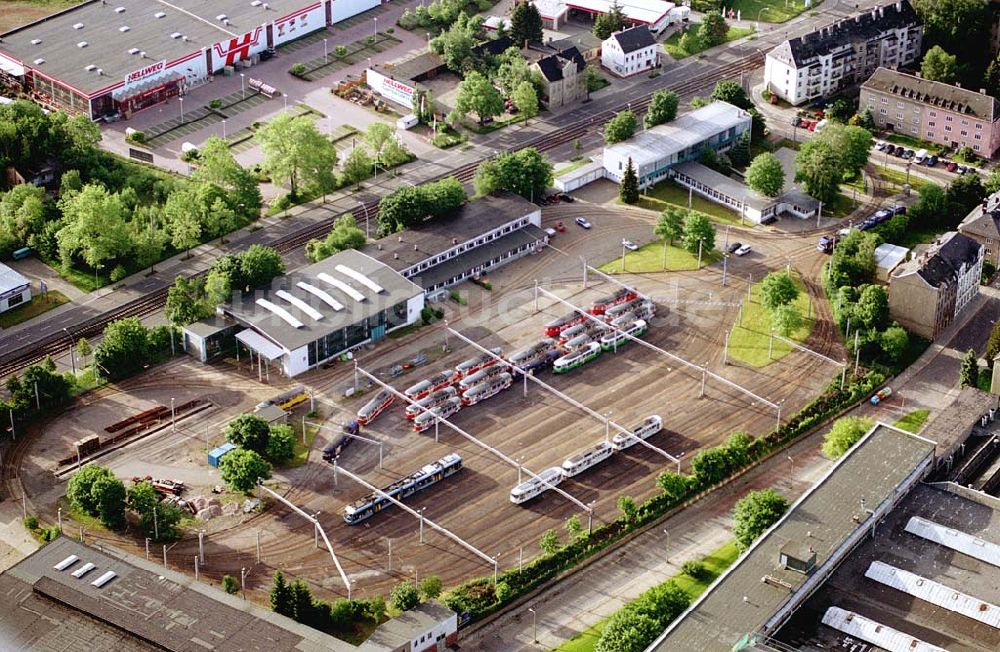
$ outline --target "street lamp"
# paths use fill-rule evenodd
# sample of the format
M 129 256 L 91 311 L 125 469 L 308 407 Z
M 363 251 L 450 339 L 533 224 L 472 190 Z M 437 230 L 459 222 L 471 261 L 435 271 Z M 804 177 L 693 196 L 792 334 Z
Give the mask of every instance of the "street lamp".
M 287 113 L 287 93 L 283 93 L 282 96 L 283 96 L 284 108 L 284 112 Z
M 242 98 L 244 100 L 246 99 L 245 88 L 245 75 L 242 73 L 240 73 Z
M 666 554 L 669 549 L 670 543 L 670 535 L 668 530 L 664 528 L 663 532 L 666 536 L 665 559 L 669 564 L 669 554 Z
M 537 628 L 536 611 L 532 608 L 528 608 L 528 611 L 532 614 L 533 636 L 533 643 L 538 644 L 537 632 Z
M 180 121 L 182 125 L 184 121 L 183 106 L 183 97 L 181 97 L 180 99 L 179 97 L 180 107 Z
M 71 362 L 73 374 L 76 375 L 75 358 L 73 347 L 73 339 L 67 328 L 64 327 L 62 330 L 66 333 L 69 341 L 69 351 L 71 358 Z
M 226 119 L 222 119 L 222 136 L 224 140 L 227 138 L 226 131 Z
M 325 63 L 328 63 L 328 39 L 324 38 L 323 40 L 324 46 L 324 55 Z
M 374 26 L 374 37 L 377 38 L 377 31 L 378 33 L 377 26 L 377 16 L 375 16 L 374 18 L 373 16 Z

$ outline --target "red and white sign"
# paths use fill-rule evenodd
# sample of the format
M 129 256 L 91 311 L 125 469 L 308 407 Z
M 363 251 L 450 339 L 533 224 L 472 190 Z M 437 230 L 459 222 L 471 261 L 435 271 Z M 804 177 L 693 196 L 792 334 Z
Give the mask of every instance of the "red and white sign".
M 412 100 L 415 89 L 407 84 L 393 79 L 371 69 L 367 69 L 366 78 L 369 86 L 377 93 L 386 99 L 394 102 L 404 107 L 408 110 L 412 109 Z
M 239 37 L 235 37 L 227 41 L 216 43 L 213 48 L 217 58 L 213 63 L 213 67 L 220 68 L 226 65 L 232 65 L 237 61 L 244 60 L 263 49 L 261 37 L 264 28 L 259 26 L 254 30 Z
M 294 13 L 278 19 L 273 23 L 273 45 L 276 46 L 300 37 L 323 26 L 325 22 L 325 9 L 322 3 L 317 2 Z
M 163 60 L 141 69 L 129 73 L 126 79 L 126 84 L 131 84 L 160 73 L 165 69 L 167 61 Z

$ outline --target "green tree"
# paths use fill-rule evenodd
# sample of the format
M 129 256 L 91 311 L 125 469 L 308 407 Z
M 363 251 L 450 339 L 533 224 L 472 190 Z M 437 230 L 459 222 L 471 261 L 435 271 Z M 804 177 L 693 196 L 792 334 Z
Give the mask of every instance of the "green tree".
M 989 63 L 984 76 L 984 85 L 987 93 L 995 98 L 1000 96 L 1000 54 Z
M 414 608 L 420 603 L 420 597 L 417 589 L 410 581 L 402 581 L 393 587 L 390 594 L 390 603 L 393 608 L 400 612 L 404 612 Z
M 889 315 L 888 294 L 884 286 L 870 284 L 862 288 L 853 312 L 856 319 L 864 328 L 880 331 L 886 327 Z
M 504 108 L 503 99 L 487 77 L 477 71 L 470 71 L 459 84 L 455 107 L 462 115 L 474 111 L 477 115 L 480 126 L 488 120 L 501 114 Z
M 594 652 L 642 652 L 661 633 L 663 628 L 659 627 L 656 620 L 647 615 L 626 607 L 614 613 L 609 619 L 594 647 Z
M 77 257 L 93 270 L 110 260 L 126 257 L 132 247 L 126 224 L 126 207 L 119 195 L 111 193 L 101 185 L 88 184 L 79 192 L 62 199 L 59 203 L 63 215 L 62 226 L 56 235 L 61 263 L 68 268 Z
M 536 97 L 543 84 L 538 70 L 530 67 L 527 61 L 522 55 L 520 49 L 516 47 L 510 47 L 498 57 L 498 65 L 494 80 L 499 84 L 501 92 L 504 97 L 512 97 L 515 91 L 522 82 L 530 82 L 536 91 Z
M 830 459 L 837 459 L 841 456 L 867 433 L 873 425 L 873 420 L 864 417 L 848 416 L 836 420 L 830 430 L 824 437 L 822 448 L 823 454 Z
M 7 258 L 17 249 L 26 245 L 38 249 L 40 241 L 45 225 L 47 202 L 44 188 L 30 184 L 21 184 L 13 187 L 10 191 L 0 194 L 0 258 Z
M 547 529 L 542 535 L 539 542 L 539 545 L 543 552 L 550 555 L 555 554 L 558 550 L 560 546 L 557 533 L 552 529 Z
M 840 178 L 849 177 L 858 177 L 869 159 L 872 145 L 872 136 L 870 132 L 862 127 L 837 124 L 831 124 L 812 140 L 828 144 L 836 154 L 842 166 L 842 173 Z
M 702 51 L 707 47 L 700 34 L 699 30 L 691 29 L 682 34 L 678 42 L 680 48 L 689 54 L 693 54 Z M 692 101 L 692 108 L 699 108 L 694 105 Z
M 664 471 L 657 476 L 656 483 L 662 493 L 673 501 L 677 501 L 687 496 L 690 486 L 690 480 L 689 476 L 671 471 Z
M 616 0 L 615 0 L 607 13 L 598 15 L 594 21 L 593 30 L 593 34 L 602 41 L 607 39 L 614 33 L 624 30 L 627 23 L 623 10 Z
M 955 55 L 950 55 L 939 45 L 933 45 L 924 55 L 921 64 L 921 75 L 925 78 L 932 81 L 937 81 L 950 84 L 955 81 L 957 73 L 957 59 Z
M 542 18 L 538 10 L 532 2 L 521 2 L 515 4 L 511 17 L 510 34 L 511 39 L 521 48 L 527 43 L 541 43 L 543 36 L 543 25 Z
M 240 586 L 238 581 L 230 575 L 223 575 L 221 582 L 221 587 L 227 594 L 234 595 L 240 592 Z
M 619 495 L 616 501 L 616 505 L 626 522 L 630 523 L 635 521 L 638 514 L 638 507 L 632 497 L 628 495 Z
M 888 358 L 894 362 L 900 362 L 903 358 L 909 346 L 909 336 L 905 329 L 894 323 L 883 332 L 880 337 L 880 346 Z
M 573 514 L 565 522 L 564 526 L 571 540 L 576 540 L 581 536 L 583 528 L 579 515 Z
M 293 619 L 301 623 L 309 623 L 314 613 L 314 601 L 309 587 L 307 583 L 300 579 L 295 579 L 290 586 L 292 613 Z
M 366 613 L 371 620 L 376 623 L 381 623 L 385 618 L 387 611 L 387 606 L 384 598 L 380 595 L 376 595 L 368 600 L 366 607 Z
M 917 187 L 918 198 L 915 204 L 910 207 L 908 213 L 910 224 L 916 227 L 925 227 L 935 225 L 945 214 L 947 207 L 947 197 L 945 192 L 940 186 L 928 182 Z
M 712 100 L 723 101 L 748 111 L 754 105 L 738 81 L 731 80 L 720 80 L 716 84 L 710 97 Z
M 494 588 L 494 592 L 497 602 L 503 604 L 511 597 L 512 590 L 508 582 L 502 581 L 498 581 Z
M 265 246 L 254 244 L 239 255 L 239 269 L 242 281 L 245 285 L 247 291 L 264 285 L 285 272 L 285 264 L 280 255 L 275 249 Z
M 527 125 L 529 120 L 537 115 L 539 111 L 539 106 L 538 95 L 534 86 L 530 81 L 522 81 L 515 89 L 511 97 L 512 101 L 517 108 L 520 114 L 524 117 L 525 125 Z
M 682 237 L 684 230 L 684 224 L 688 211 L 680 207 L 668 205 L 660 215 L 654 228 L 654 234 L 663 241 L 663 255 L 662 266 L 665 271 L 666 267 L 667 248 L 668 244 L 672 246 L 674 241 Z
M 291 599 L 292 597 L 290 588 L 285 579 L 284 575 L 281 570 L 276 570 L 273 576 L 272 587 L 269 595 L 269 599 L 271 610 L 283 616 L 291 617 L 293 613 Z
M 782 193 L 784 185 L 784 171 L 778 158 L 770 152 L 763 152 L 755 157 L 746 171 L 746 183 L 753 190 L 768 197 L 777 197 Z
M 692 467 L 695 477 L 702 486 L 708 486 L 718 483 L 728 475 L 731 469 L 727 455 L 720 447 L 701 449 L 692 459 Z
M 990 173 L 983 185 L 985 191 L 989 196 L 1000 191 L 1000 168 L 994 168 Z
M 231 293 L 231 281 L 228 275 L 218 270 L 210 270 L 205 279 L 205 293 L 207 301 L 213 305 L 225 302 L 230 299 Z
M 852 230 L 838 242 L 831 259 L 828 277 L 828 287 L 836 289 L 846 286 L 857 288 L 872 281 L 875 273 L 875 250 L 880 242 L 877 234 L 856 230 Z
M 799 296 L 799 291 L 791 275 L 786 272 L 771 272 L 762 280 L 760 289 L 761 302 L 768 310 L 773 310 L 780 306 L 792 303 Z
M 843 97 L 837 97 L 828 103 L 825 112 L 825 117 L 833 121 L 841 123 L 847 123 L 852 114 L 852 103 Z
M 94 352 L 87 338 L 81 337 L 76 344 L 76 352 L 82 363 L 85 364 L 88 357 Z
M 736 503 L 733 512 L 733 532 L 737 546 L 741 552 L 747 550 L 755 540 L 782 517 L 789 507 L 787 499 L 772 488 L 750 492 Z
M 648 128 L 673 121 L 676 117 L 678 108 L 678 97 L 676 93 L 668 89 L 662 89 L 655 92 L 652 97 L 644 119 L 645 128 Z
M 292 196 L 297 196 L 301 185 L 321 185 L 330 174 L 337 161 L 336 151 L 330 140 L 320 132 L 313 121 L 304 116 L 295 116 L 283 112 L 266 123 L 256 134 L 264 156 L 261 168 L 276 183 L 289 183 Z
M 431 51 L 441 56 L 448 68 L 452 71 L 458 73 L 469 71 L 475 64 L 473 49 L 477 41 L 477 31 L 478 22 L 470 20 L 467 14 L 462 12 L 455 18 L 439 36 L 431 40 L 429 44 Z
M 179 525 L 185 514 L 173 503 L 161 501 L 158 493 L 150 482 L 143 480 L 127 490 L 126 498 L 128 508 L 137 513 L 139 520 L 139 529 L 155 541 L 163 541 L 176 539 L 179 535 Z
M 433 600 L 439 597 L 443 589 L 443 585 L 441 579 L 435 575 L 429 575 L 422 579 L 420 583 L 420 592 L 426 600 Z
M 629 157 L 619 190 L 619 198 L 622 203 L 633 205 L 639 202 L 640 195 L 639 184 L 636 170 L 631 158 Z
M 553 181 L 553 165 L 537 149 L 529 147 L 515 152 L 505 152 L 480 164 L 474 180 L 474 186 L 478 195 L 487 195 L 502 190 L 508 190 L 530 200 L 542 197 Z
M 719 45 L 725 42 L 729 31 L 729 26 L 719 11 L 710 11 L 705 14 L 698 28 L 698 34 L 702 41 L 710 47 Z
M 629 110 L 619 112 L 609 121 L 604 125 L 604 137 L 606 144 L 613 144 L 627 140 L 634 135 L 637 125 L 637 119 L 635 114 Z
M 685 217 L 683 233 L 681 239 L 682 247 L 690 253 L 697 253 L 700 249 L 705 253 L 714 250 L 716 232 L 714 227 L 706 215 L 695 212 L 691 212 Z
M 271 465 L 259 454 L 252 450 L 236 449 L 224 456 L 220 463 L 220 474 L 222 479 L 232 490 L 245 493 L 249 492 L 261 481 L 270 477 L 271 473 Z
M 373 122 L 367 128 L 364 133 L 363 138 L 373 156 L 376 163 L 383 163 L 382 159 L 383 151 L 388 143 L 392 140 L 394 134 L 391 126 L 382 122 Z
M 214 314 L 214 306 L 206 299 L 204 286 L 206 282 L 201 278 L 188 278 L 179 274 L 175 279 L 174 285 L 169 288 L 165 306 L 165 314 L 172 324 L 179 326 L 184 326 L 208 317 Z
M 104 526 L 113 529 L 120 527 L 124 522 L 126 491 L 122 482 L 114 477 L 104 477 L 96 479 L 92 487 L 92 495 L 97 505 L 97 515 Z
M 336 220 L 334 227 L 324 240 L 310 240 L 306 246 L 307 257 L 313 262 L 317 262 L 345 249 L 357 249 L 364 245 L 366 241 L 365 233 L 358 227 L 353 215 L 348 213 L 342 216 Z
M 226 440 L 242 448 L 262 453 L 267 451 L 270 434 L 270 427 L 267 421 L 254 414 L 245 413 L 238 416 L 229 422 L 226 428 Z
M 785 304 L 775 307 L 771 312 L 771 323 L 777 333 L 782 336 L 788 337 L 802 326 L 803 319 L 800 310 L 793 304 Z
M 291 426 L 286 424 L 271 426 L 266 447 L 266 456 L 269 461 L 276 464 L 284 462 L 290 459 L 294 456 L 295 437 L 294 432 Z
M 97 365 L 113 377 L 123 377 L 135 372 L 148 364 L 150 352 L 149 331 L 138 318 L 130 317 L 111 322 L 105 327 L 101 341 L 95 349 L 94 358 Z
M 226 140 L 212 135 L 199 148 L 198 166 L 192 176 L 194 180 L 211 184 L 225 191 L 229 199 L 229 206 L 244 220 L 259 217 L 262 199 L 257 180 L 252 173 L 241 166 L 235 159 Z
M 373 162 L 367 151 L 362 147 L 355 147 L 347 156 L 344 162 L 343 172 L 345 181 L 349 184 L 355 184 L 359 190 L 362 182 L 372 176 L 373 168 Z
M 734 167 L 743 168 L 747 166 L 751 163 L 750 156 L 751 132 L 743 132 L 736 140 L 728 153 L 729 157 Z
M 99 481 L 108 480 L 116 480 L 114 473 L 107 468 L 95 464 L 91 464 L 84 467 L 72 475 L 67 485 L 66 495 L 71 505 L 87 514 L 94 516 L 98 515 L 100 507 L 99 492 L 93 489 Z
M 914 0 L 912 4 L 924 25 L 923 43 L 927 46 L 939 46 L 956 56 L 970 72 L 967 82 L 978 83 L 976 76 L 980 75 L 985 68 L 990 54 L 989 49 L 981 46 L 989 41 L 990 24 L 989 5 L 979 0 Z
M 982 199 L 986 196 L 986 191 L 978 174 L 965 174 L 957 177 L 950 183 L 945 193 L 946 201 L 946 209 L 949 226 L 955 226 L 974 208 L 981 203 Z
M 960 369 L 960 387 L 976 387 L 979 373 L 978 356 L 974 349 L 969 349 L 962 359 Z
M 796 156 L 796 179 L 803 183 L 803 187 L 807 193 L 816 199 L 825 203 L 831 203 L 839 191 L 839 184 L 843 175 L 843 164 L 840 158 L 834 150 L 828 143 L 814 140 L 803 144 Z

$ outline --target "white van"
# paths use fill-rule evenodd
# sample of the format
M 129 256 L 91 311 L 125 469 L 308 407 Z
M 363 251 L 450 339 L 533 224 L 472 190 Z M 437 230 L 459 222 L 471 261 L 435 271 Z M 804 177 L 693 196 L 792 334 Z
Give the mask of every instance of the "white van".
M 918 164 L 922 164 L 928 157 L 928 153 L 926 149 L 919 149 L 915 154 L 914 158 L 914 162 Z

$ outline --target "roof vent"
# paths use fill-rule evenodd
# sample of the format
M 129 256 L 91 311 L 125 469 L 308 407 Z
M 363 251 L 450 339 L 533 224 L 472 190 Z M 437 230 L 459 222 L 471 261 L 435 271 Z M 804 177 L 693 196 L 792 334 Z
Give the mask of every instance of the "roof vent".
M 179 32 L 175 32 L 170 34 L 170 38 L 173 39 L 177 39 L 181 37 L 183 35 Z
M 84 24 L 82 23 L 77 23 L 72 26 L 74 30 L 79 30 L 84 28 Z
M 116 13 L 120 14 L 125 12 L 126 11 L 125 7 L 120 6 L 115 9 L 115 13 Z
M 42 43 L 42 40 L 37 38 L 31 40 L 31 44 L 36 45 L 38 45 Z
M 36 65 L 40 65 L 45 63 L 45 59 L 43 58 L 39 58 L 37 59 L 36 59 L 32 62 Z
M 133 48 L 128 49 L 128 54 L 132 55 L 136 55 L 141 51 L 137 48 Z
M 86 41 L 82 41 L 77 43 L 77 47 L 80 48 L 84 48 L 88 46 L 88 44 Z
M 228 15 L 224 14 L 220 14 L 216 16 L 216 20 L 220 21 L 221 22 L 226 20 Z
M 268 3 L 264 3 L 263 2 L 262 7 L 265 11 L 269 9 L 269 5 Z
M 53 568 L 59 571 L 63 571 L 81 559 L 76 555 L 70 555 L 57 564 Z
M 139 54 L 140 58 L 145 58 L 146 56 L 146 52 L 144 51 L 140 51 Z
M 166 16 L 165 12 L 161 12 L 163 11 L 159 12 L 156 12 L 154 15 L 155 18 L 160 19 L 161 19 Z
M 86 66 L 85 65 L 85 70 L 89 72 L 95 71 L 97 67 L 95 65 L 91 64 Z
M 109 570 L 103 574 L 91 583 L 95 588 L 101 588 L 117 576 L 115 572 Z
M 187 42 L 189 41 L 189 37 L 185 35 L 181 37 L 182 39 L 182 41 Z
M 253 7 L 257 7 L 261 5 L 262 4 L 262 0 L 254 0 L 249 4 Z
M 119 29 L 120 32 L 124 33 L 129 31 L 130 30 L 129 26 L 125 25 L 124 25 L 119 28 Z
M 222 21 L 224 25 L 229 26 L 232 24 L 228 18 Z
M 99 76 L 103 75 L 103 70 L 102 68 L 98 68 L 96 71 L 97 75 Z

